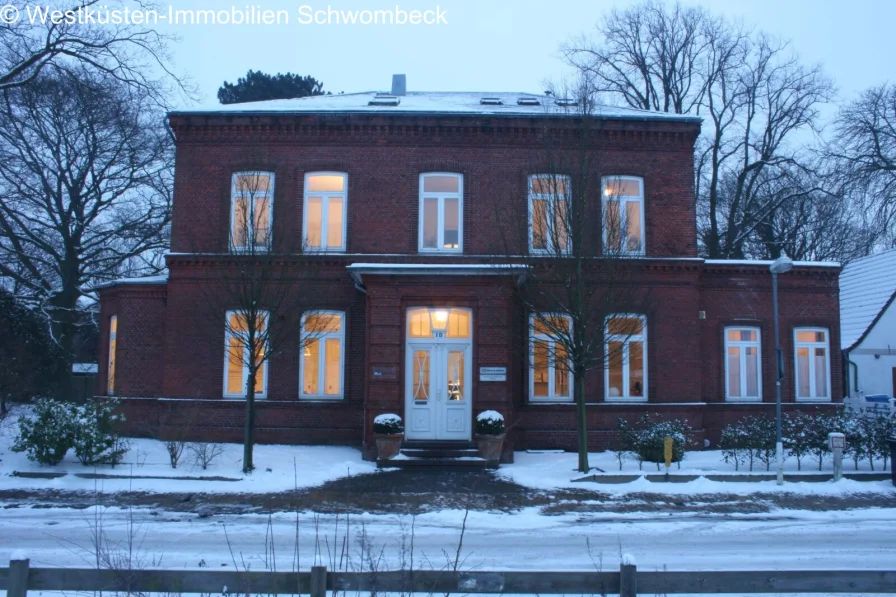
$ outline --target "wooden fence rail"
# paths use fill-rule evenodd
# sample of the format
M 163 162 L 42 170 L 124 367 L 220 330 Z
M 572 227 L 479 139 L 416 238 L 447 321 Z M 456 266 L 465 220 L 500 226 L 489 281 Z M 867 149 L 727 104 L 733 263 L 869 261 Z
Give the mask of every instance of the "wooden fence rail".
M 8 597 L 27 597 L 27 591 L 72 591 L 146 593 L 193 593 L 247 595 L 307 594 L 313 597 L 326 597 L 327 591 L 413 593 L 504 594 L 559 594 L 582 595 L 618 594 L 624 597 L 661 594 L 849 593 L 896 593 L 896 571 L 864 571 L 844 570 L 684 572 L 654 571 L 638 571 L 633 563 L 623 563 L 618 572 L 535 571 L 469 572 L 433 571 L 330 572 L 323 566 L 313 567 L 310 572 L 295 572 L 196 570 L 113 570 L 46 568 L 30 568 L 28 560 L 12 560 L 8 568 L 0 568 L 0 589 L 5 589 Z

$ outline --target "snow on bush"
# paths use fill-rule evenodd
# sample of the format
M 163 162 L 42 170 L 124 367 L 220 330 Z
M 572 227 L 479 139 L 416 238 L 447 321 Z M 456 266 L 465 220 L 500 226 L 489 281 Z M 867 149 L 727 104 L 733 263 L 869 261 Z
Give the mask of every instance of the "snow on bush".
M 476 433 L 480 435 L 501 435 L 505 433 L 505 424 L 503 415 L 496 411 L 492 410 L 487 410 L 477 415 L 476 422 Z
M 754 465 L 757 460 L 765 464 L 766 471 L 770 470 L 770 464 L 775 459 L 776 443 L 776 429 L 774 420 L 763 416 L 747 416 L 723 428 L 719 444 L 725 462 L 734 464 L 735 470 L 739 470 L 741 465 L 747 464 L 752 472 Z
M 128 449 L 127 442 L 120 437 L 115 428 L 125 417 L 113 414 L 118 404 L 113 400 L 76 405 L 49 399 L 40 399 L 35 403 L 31 416 L 24 416 L 19 419 L 19 433 L 12 447 L 13 452 L 26 452 L 29 459 L 45 465 L 56 465 L 62 461 L 69 449 L 74 448 L 78 459 L 85 465 L 108 464 L 119 464 Z
M 679 463 L 684 457 L 686 448 L 690 442 L 691 426 L 685 421 L 677 419 L 654 421 L 649 414 L 644 414 L 639 418 L 634 427 L 630 427 L 626 421 L 620 418 L 617 419 L 617 430 L 620 435 L 620 440 L 624 450 L 633 454 L 638 461 L 640 470 L 644 462 L 655 462 L 658 470 L 665 460 L 664 456 L 665 448 L 664 442 L 666 437 L 673 437 L 672 462 Z
M 399 415 L 391 413 L 378 415 L 374 420 L 373 427 L 374 433 L 385 434 L 396 434 L 403 433 L 404 429 L 402 420 Z
M 36 401 L 32 410 L 31 416 L 22 416 L 19 420 L 19 432 L 11 449 L 15 452 L 26 452 L 29 459 L 44 465 L 57 465 L 63 460 L 69 449 L 73 446 L 74 436 L 70 406 L 52 399 L 43 398 Z

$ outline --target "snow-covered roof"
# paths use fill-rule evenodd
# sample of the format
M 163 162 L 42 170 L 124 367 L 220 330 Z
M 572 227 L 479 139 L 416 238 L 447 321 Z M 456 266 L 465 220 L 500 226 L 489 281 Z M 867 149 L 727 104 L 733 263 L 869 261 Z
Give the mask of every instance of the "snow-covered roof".
M 896 248 L 856 260 L 848 264 L 840 274 L 840 296 L 841 344 L 843 349 L 850 349 L 858 342 L 876 320 L 881 312 L 896 294 Z
M 135 278 L 121 278 L 95 286 L 92 290 L 100 289 L 120 285 L 157 285 L 167 283 L 168 279 L 167 273 L 162 275 L 141 277 Z
M 715 259 L 708 259 L 703 262 L 708 265 L 743 265 L 762 266 L 769 267 L 774 261 L 766 260 L 737 260 Z M 796 267 L 831 267 L 835 268 L 841 265 L 839 262 L 825 261 L 794 261 L 793 264 Z
M 364 92 L 222 105 L 217 104 L 173 111 L 171 115 L 214 114 L 326 113 L 432 114 L 510 116 L 580 116 L 581 110 L 575 106 L 562 105 L 555 97 L 521 92 L 409 92 L 405 95 L 395 96 L 370 91 Z M 607 119 L 663 121 L 698 123 L 702 121 L 700 117 L 649 111 L 626 107 L 599 105 L 593 111 L 593 116 Z

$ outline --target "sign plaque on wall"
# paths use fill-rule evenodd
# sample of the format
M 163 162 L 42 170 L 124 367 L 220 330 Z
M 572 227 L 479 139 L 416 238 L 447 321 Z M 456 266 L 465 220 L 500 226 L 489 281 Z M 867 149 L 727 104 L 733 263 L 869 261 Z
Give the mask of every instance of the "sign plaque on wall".
M 498 367 L 491 366 L 487 367 L 480 367 L 479 369 L 481 382 L 502 382 L 506 381 L 506 367 Z
M 393 381 L 397 380 L 397 366 L 391 365 L 381 365 L 373 364 L 371 367 L 371 381 Z

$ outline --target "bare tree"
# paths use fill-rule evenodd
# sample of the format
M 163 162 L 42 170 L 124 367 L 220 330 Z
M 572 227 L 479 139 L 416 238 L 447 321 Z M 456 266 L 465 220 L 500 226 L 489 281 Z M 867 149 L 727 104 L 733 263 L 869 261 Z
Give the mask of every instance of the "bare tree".
M 165 99 L 163 83 L 172 84 L 181 91 L 190 92 L 184 79 L 176 77 L 169 68 L 170 58 L 167 45 L 172 39 L 151 28 L 151 15 L 162 10 L 155 2 L 143 0 L 52 0 L 40 3 L 13 0 L 4 6 L 4 24 L 0 29 L 0 91 L 29 83 L 48 71 L 70 73 L 92 72 L 113 78 L 129 87 L 139 89 L 162 104 Z M 116 24 L 108 21 L 103 24 L 96 23 L 97 15 L 101 18 L 111 11 L 122 11 L 126 9 L 133 11 L 141 10 L 149 18 L 146 26 L 135 25 L 136 19 Z
M 503 226 L 505 258 L 527 265 L 527 273 L 516 294 L 526 316 L 524 328 L 530 366 L 530 386 L 537 397 L 560 399 L 573 397 L 576 405 L 578 471 L 589 472 L 587 406 L 597 392 L 586 383 L 590 372 L 607 370 L 612 379 L 618 377 L 622 385 L 610 384 L 621 395 L 646 396 L 646 380 L 643 376 L 644 342 L 636 339 L 644 334 L 644 317 L 650 310 L 650 292 L 637 283 L 638 261 L 628 257 L 641 254 L 643 222 L 639 211 L 627 208 L 626 196 L 639 194 L 631 189 L 640 181 L 602 178 L 598 149 L 599 121 L 594 115 L 595 95 L 592 88 L 584 83 L 553 94 L 565 105 L 561 119 L 548 119 L 541 133 L 542 146 L 534 152 L 529 167 L 529 220 L 512 207 L 497 221 L 518 222 L 519 226 Z M 632 372 L 630 378 L 622 381 L 623 364 Z
M 859 98 L 842 109 L 836 121 L 836 140 L 828 149 L 828 153 L 836 162 L 836 170 L 842 183 L 859 196 L 869 215 L 868 225 L 886 235 L 885 242 L 890 245 L 896 245 L 896 176 L 896 84 L 878 86 L 862 93 Z
M 767 194 L 760 191 L 763 181 L 794 168 L 806 167 L 812 156 L 800 147 L 818 131 L 818 107 L 833 97 L 833 86 L 817 66 L 805 66 L 786 44 L 714 16 L 703 9 L 661 4 L 651 0 L 622 11 L 614 11 L 598 26 L 596 34 L 567 44 L 563 50 L 568 62 L 590 76 L 596 88 L 616 100 L 635 108 L 705 116 L 705 125 L 697 150 L 697 184 L 699 207 L 699 238 L 703 252 L 713 258 L 771 257 L 769 253 L 746 255 L 746 248 L 775 248 L 777 243 L 754 243 L 757 231 L 783 204 L 805 200 L 805 192 Z
M 26 84 L 0 91 L 0 283 L 15 292 L 19 299 L 45 312 L 54 338 L 69 359 L 78 322 L 79 301 L 91 286 L 119 277 L 122 271 L 144 275 L 156 272 L 159 265 L 147 256 L 167 246 L 171 203 L 169 184 L 173 162 L 172 143 L 161 112 L 152 100 L 112 78 L 83 71 L 44 74 Z M 59 373 L 60 389 L 65 392 L 68 364 Z
M 218 330 L 223 323 L 226 339 L 225 356 L 227 363 L 224 394 L 245 395 L 243 473 L 254 471 L 253 455 L 256 421 L 256 397 L 267 390 L 267 368 L 271 358 L 290 347 L 311 350 L 319 350 L 315 342 L 325 334 L 337 331 L 344 323 L 335 316 L 316 312 L 326 306 L 325 287 L 314 283 L 320 260 L 309 252 L 302 253 L 302 244 L 292 242 L 283 226 L 273 227 L 273 198 L 275 179 L 273 173 L 257 169 L 249 169 L 234 175 L 229 253 L 217 259 L 200 286 L 209 319 Z

